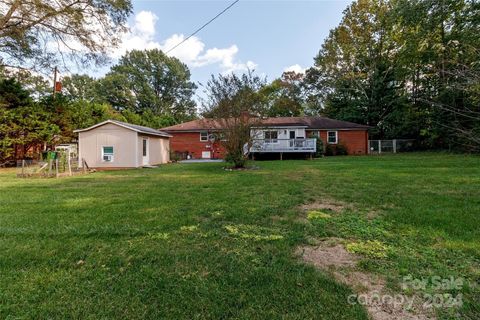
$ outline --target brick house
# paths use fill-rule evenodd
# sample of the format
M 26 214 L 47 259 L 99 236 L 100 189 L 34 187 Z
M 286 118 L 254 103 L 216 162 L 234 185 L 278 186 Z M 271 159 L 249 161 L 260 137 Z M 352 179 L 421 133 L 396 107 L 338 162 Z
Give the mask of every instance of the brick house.
M 260 127 L 252 128 L 252 134 L 257 137 L 250 151 L 254 154 L 275 153 L 298 153 L 311 154 L 316 151 L 316 139 L 321 138 L 325 146 L 329 144 L 335 146 L 339 144 L 344 145 L 349 155 L 362 155 L 368 153 L 368 132 L 369 126 L 322 117 L 274 117 L 262 119 Z M 185 158 L 188 154 L 191 158 L 216 159 L 223 158 L 224 152 L 220 142 L 215 137 L 224 129 L 218 120 L 205 118 L 159 129 L 172 135 L 170 142 L 172 151 L 182 154 Z

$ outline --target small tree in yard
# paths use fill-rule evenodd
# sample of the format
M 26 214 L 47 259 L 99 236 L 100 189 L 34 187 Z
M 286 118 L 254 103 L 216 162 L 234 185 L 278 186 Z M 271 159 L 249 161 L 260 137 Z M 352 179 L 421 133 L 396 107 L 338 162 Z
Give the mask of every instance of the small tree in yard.
M 253 127 L 257 127 L 260 125 L 262 116 L 266 113 L 266 104 L 259 91 L 266 83 L 265 79 L 258 77 L 248 70 L 248 73 L 238 76 L 234 74 L 213 76 L 207 83 L 206 88 L 207 97 L 203 102 L 203 116 L 216 119 L 223 130 L 223 136 L 220 143 L 226 151 L 225 159 L 233 164 L 235 168 L 244 168 L 249 155 L 250 149 L 253 145 L 254 137 L 251 133 Z

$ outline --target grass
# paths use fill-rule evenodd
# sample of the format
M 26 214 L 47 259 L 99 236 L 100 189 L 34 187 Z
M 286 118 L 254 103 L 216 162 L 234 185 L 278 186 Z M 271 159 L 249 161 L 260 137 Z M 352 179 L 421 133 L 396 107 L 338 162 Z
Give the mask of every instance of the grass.
M 328 275 L 302 263 L 294 254 L 294 249 L 312 237 L 340 237 L 346 239 L 348 248 L 363 255 L 360 268 L 386 277 L 391 288 L 398 290 L 401 277 L 463 277 L 469 285 L 454 294 L 463 293 L 463 307 L 438 310 L 440 318 L 474 318 L 480 314 L 480 290 L 472 284 L 480 282 L 480 157 L 439 154 L 407 154 L 381 157 L 335 157 L 309 161 L 284 161 L 258 162 L 259 171 L 225 172 L 218 163 L 201 164 L 167 165 L 157 169 L 104 172 L 64 179 L 16 179 L 12 170 L 0 170 L 0 318 L 14 319 L 35 318 L 170 318 L 201 319 L 224 318 L 251 319 L 279 318 L 286 319 L 369 319 L 362 306 L 347 304 L 351 290 Z M 310 219 L 300 219 L 299 205 L 326 198 L 352 205 L 342 213 L 325 212 Z

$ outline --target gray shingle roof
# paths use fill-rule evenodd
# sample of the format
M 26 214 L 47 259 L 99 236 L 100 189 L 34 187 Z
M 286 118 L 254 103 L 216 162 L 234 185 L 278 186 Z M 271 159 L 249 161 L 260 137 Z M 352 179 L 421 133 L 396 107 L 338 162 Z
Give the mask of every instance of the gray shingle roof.
M 124 122 L 116 120 L 110 120 L 112 119 L 105 121 L 97 124 L 88 128 L 76 130 L 73 131 L 76 132 L 81 132 L 90 130 L 96 128 L 105 124 L 110 123 L 116 124 L 125 128 L 141 133 L 154 135 L 159 136 L 167 137 L 171 137 L 171 135 L 167 133 L 153 128 L 137 125 Z
M 305 127 L 309 129 L 350 129 L 367 130 L 371 127 L 365 125 L 322 117 L 269 117 L 271 118 L 266 118 L 261 121 L 262 125 L 274 127 L 285 126 L 298 126 Z M 219 130 L 223 129 L 223 122 L 217 119 L 210 119 L 206 118 L 191 121 L 160 129 L 168 132 L 185 131 L 214 130 Z

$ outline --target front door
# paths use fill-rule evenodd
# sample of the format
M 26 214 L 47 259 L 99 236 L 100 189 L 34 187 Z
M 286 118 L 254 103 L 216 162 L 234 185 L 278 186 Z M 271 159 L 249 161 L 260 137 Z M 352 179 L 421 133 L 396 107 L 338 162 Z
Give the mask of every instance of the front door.
M 294 130 L 290 130 L 289 133 L 289 139 L 290 139 L 289 143 L 289 147 L 291 148 L 295 146 L 295 140 L 294 140 L 296 137 L 296 131 Z
M 142 160 L 143 158 L 142 164 L 144 165 L 148 165 L 149 163 L 149 151 L 148 140 L 147 138 L 143 138 L 142 141 Z

